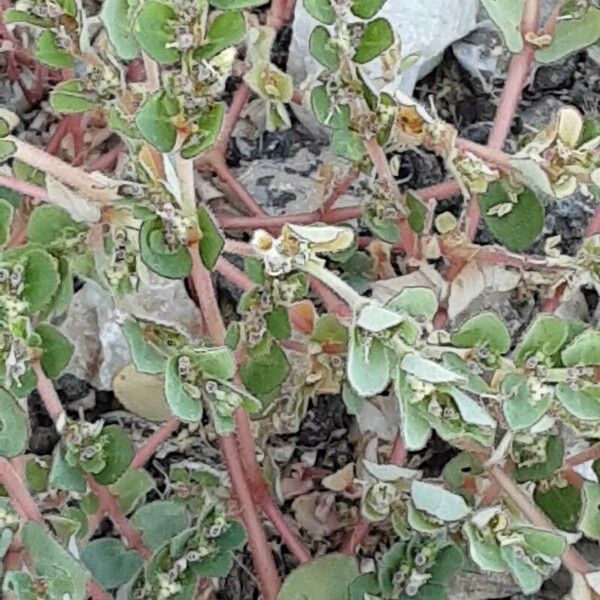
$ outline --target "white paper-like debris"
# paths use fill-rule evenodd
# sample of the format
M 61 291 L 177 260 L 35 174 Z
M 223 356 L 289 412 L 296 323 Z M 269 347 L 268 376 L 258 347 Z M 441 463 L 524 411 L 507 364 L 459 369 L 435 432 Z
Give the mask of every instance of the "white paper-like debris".
M 172 326 L 193 337 L 198 336 L 199 311 L 188 295 L 182 281 L 165 279 L 151 274 L 149 284 L 144 286 L 137 292 L 119 300 L 119 310 L 115 309 L 113 302 L 107 292 L 94 282 L 88 280 L 83 288 L 76 293 L 66 316 L 59 328 L 63 334 L 71 340 L 75 347 L 74 354 L 69 367 L 69 373 L 87 381 L 96 388 L 103 390 L 112 389 L 114 376 L 131 362 L 129 348 L 120 326 L 123 312 L 142 318 L 155 321 L 168 326 Z

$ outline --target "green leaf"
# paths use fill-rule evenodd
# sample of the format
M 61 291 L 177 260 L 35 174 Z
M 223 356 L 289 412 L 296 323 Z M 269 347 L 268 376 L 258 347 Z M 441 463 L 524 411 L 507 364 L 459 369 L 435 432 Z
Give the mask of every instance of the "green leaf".
M 465 380 L 463 376 L 441 365 L 434 361 L 424 358 L 418 354 L 414 353 L 405 354 L 400 365 L 401 370 L 421 380 L 436 384 L 445 383 L 451 383 L 462 384 Z
M 91 94 L 85 90 L 85 85 L 83 81 L 79 79 L 73 79 L 56 84 L 50 95 L 50 104 L 55 111 L 64 114 L 75 114 L 85 112 L 101 106 L 101 103 L 90 99 Z
M 22 454 L 27 447 L 29 438 L 28 421 L 27 417 L 14 398 L 5 390 L 0 387 L 0 455 L 9 458 Z
M 562 351 L 561 356 L 563 364 L 567 367 L 576 366 L 600 366 L 600 331 L 590 328 L 580 334 Z
M 591 385 L 578 389 L 573 389 L 565 383 L 561 383 L 556 386 L 556 393 L 557 397 L 565 409 L 578 419 L 585 421 L 600 421 L 600 386 L 596 385 Z
M 542 577 L 534 567 L 517 557 L 510 546 L 504 546 L 500 548 L 500 554 L 509 567 L 521 589 L 526 594 L 532 594 L 538 591 L 542 583 Z
M 174 26 L 177 20 L 177 16 L 172 6 L 151 0 L 143 4 L 133 29 L 135 37 L 145 52 L 153 59 L 162 64 L 172 64 L 178 61 L 180 56 L 180 51 L 175 48 L 168 46 L 177 40 Z
M 200 229 L 202 233 L 202 238 L 199 245 L 200 256 L 205 267 L 210 270 L 214 267 L 225 245 L 225 238 L 211 213 L 204 207 L 200 207 L 198 214 L 198 221 Z
M 229 47 L 237 44 L 243 40 L 245 33 L 245 20 L 242 12 L 236 11 L 221 13 L 209 25 L 206 32 L 206 42 L 194 51 L 194 56 L 195 60 L 210 59 L 224 50 Z
M 360 575 L 355 558 L 336 553 L 332 553 L 318 558 L 292 571 L 285 581 L 277 597 L 278 600 L 330 600 L 348 600 L 348 586 Z
M 503 573 L 507 570 L 507 566 L 500 552 L 499 546 L 493 542 L 487 542 L 482 539 L 475 527 L 472 523 L 468 522 L 462 527 L 468 542 L 469 555 L 481 570 L 499 573 Z
M 49 204 L 45 204 L 39 206 L 34 209 L 29 218 L 27 228 L 27 237 L 30 242 L 42 245 L 47 245 L 60 240 L 71 237 L 86 230 L 86 226 L 73 220 L 69 213 L 64 208 Z
M 351 11 L 356 17 L 367 20 L 375 16 L 381 9 L 387 0 L 354 0 L 351 6 Z
M 330 342 L 342 344 L 346 345 L 348 338 L 348 329 L 340 323 L 333 315 L 327 313 L 320 316 L 317 320 L 311 338 L 312 341 L 322 344 Z
M 592 5 L 587 11 L 584 16 L 578 19 L 570 19 L 560 20 L 557 25 L 554 33 L 552 43 L 548 46 L 537 50 L 535 54 L 536 61 L 543 64 L 547 64 L 560 61 L 567 56 L 597 42 L 600 37 L 600 9 Z
M 521 51 L 523 47 L 523 38 L 521 32 L 521 24 L 524 5 L 523 0 L 481 0 L 483 5 L 491 18 L 501 30 L 507 46 L 511 52 L 516 53 Z
M 363 142 L 358 134 L 348 129 L 344 128 L 334 130 L 331 141 L 331 146 L 335 154 L 352 162 L 359 162 L 365 157 L 365 150 Z
M 416 480 L 412 482 L 411 493 L 411 498 L 414 505 L 417 509 L 445 522 L 456 521 L 465 518 L 470 512 L 470 508 L 462 497 L 446 490 L 440 486 L 421 481 Z
M 234 356 L 230 349 L 222 345 L 222 347 L 210 347 L 198 349 L 192 356 L 195 366 L 201 371 L 204 378 L 220 380 L 228 380 L 233 378 L 236 370 L 236 365 Z
M 366 594 L 370 594 L 376 596 L 379 594 L 380 590 L 377 576 L 373 573 L 368 573 L 363 575 L 362 575 L 356 579 L 350 584 L 348 589 L 349 593 L 348 600 L 365 600 Z
M 577 488 L 570 484 L 562 487 L 549 483 L 549 488 L 547 489 L 538 485 L 535 490 L 534 495 L 535 502 L 539 507 L 550 519 L 555 526 L 564 531 L 575 532 L 580 515 L 582 506 L 581 492 Z
M 524 365 L 528 357 L 541 353 L 546 357 L 551 357 L 557 353 L 568 339 L 569 333 L 569 325 L 564 321 L 551 315 L 542 315 L 536 319 L 527 331 L 521 342 L 517 347 L 515 351 L 515 364 L 520 367 Z
M 366 226 L 371 232 L 375 236 L 387 243 L 391 244 L 395 244 L 400 241 L 400 232 L 396 220 L 391 218 L 382 218 L 378 217 L 375 210 L 371 209 L 367 209 L 363 214 L 363 221 Z
M 286 380 L 290 371 L 290 366 L 285 354 L 279 345 L 273 340 L 266 336 L 256 347 L 247 349 L 247 357 L 244 363 L 239 368 L 240 377 L 247 390 L 252 394 L 260 398 L 272 392 Z
M 32 458 L 26 462 L 25 476 L 27 487 L 30 491 L 37 494 L 46 491 L 48 486 L 49 473 L 49 469 L 46 462 L 40 463 L 37 458 Z
M 177 134 L 177 130 L 171 119 L 178 113 L 179 108 L 176 101 L 172 99 L 164 92 L 160 91 L 149 97 L 136 115 L 135 122 L 140 132 L 147 141 L 152 144 L 155 148 L 164 153 L 170 152 L 174 147 Z
M 53 316 L 62 316 L 68 309 L 72 300 L 74 292 L 74 281 L 69 260 L 63 256 L 58 259 L 58 266 L 60 281 L 59 287 L 52 300 L 51 304 L 48 309 L 49 313 Z
M 139 53 L 139 47 L 133 31 L 132 24 L 130 20 L 129 9 L 130 9 L 128 0 L 104 0 L 100 13 L 100 18 L 107 33 L 109 39 L 118 56 L 124 60 L 133 60 Z
M 438 302 L 436 294 L 431 289 L 415 287 L 416 288 L 406 288 L 387 302 L 386 307 L 400 314 L 409 316 L 420 322 L 431 322 L 438 309 Z
M 466 382 L 461 384 L 461 388 L 468 392 L 472 392 L 479 395 L 491 394 L 492 390 L 483 378 L 472 371 L 466 361 L 453 352 L 447 352 L 442 355 L 442 362 L 444 366 L 464 377 Z
M 149 343 L 145 338 L 142 330 L 138 323 L 132 319 L 128 319 L 122 327 L 123 332 L 127 340 L 134 364 L 138 372 L 152 374 L 164 373 L 166 364 L 166 357 Z
M 560 436 L 550 436 L 546 443 L 546 457 L 544 461 L 524 467 L 518 467 L 515 472 L 515 479 L 519 484 L 528 481 L 538 481 L 552 478 L 557 470 L 562 466 L 564 454 L 564 442 Z
M 244 271 L 249 278 L 256 283 L 260 285 L 264 284 L 265 280 L 265 271 L 264 262 L 262 259 L 252 256 L 245 256 L 244 259 Z
M 264 316 L 265 318 L 268 330 L 275 339 L 280 340 L 285 340 L 290 338 L 292 333 L 289 315 L 287 308 L 283 306 L 278 306 Z
M 360 337 L 359 332 L 355 329 L 351 333 L 347 364 L 347 371 L 348 381 L 356 393 L 363 397 L 369 397 L 383 392 L 389 383 L 391 374 L 391 365 L 387 351 L 381 340 L 377 338 L 372 338 L 370 345 L 366 346 Z
M 334 71 L 338 69 L 340 64 L 337 48 L 333 45 L 331 35 L 325 26 L 318 25 L 312 32 L 309 41 L 309 49 L 311 54 L 319 63 L 330 71 Z
M 404 320 L 403 316 L 394 311 L 388 309 L 374 304 L 367 304 L 360 312 L 354 324 L 362 330 L 372 333 L 379 333 L 397 326 L 401 324 Z
M 0 197 L 0 247 L 4 247 L 9 241 L 13 217 L 14 209 L 12 205 L 6 200 Z
M 451 337 L 451 343 L 455 346 L 461 348 L 477 348 L 483 346 L 499 354 L 504 354 L 510 350 L 511 338 L 508 329 L 500 317 L 491 312 L 484 312 L 470 318 L 464 323 L 460 327 Z
M 442 477 L 451 490 L 464 495 L 466 493 L 464 489 L 465 484 L 468 479 L 472 479 L 483 473 L 483 468 L 481 464 L 477 459 L 467 452 L 461 452 L 448 461 L 444 466 L 442 473 Z
M 347 129 L 350 121 L 350 107 L 347 105 L 333 107 L 325 85 L 321 85 L 314 87 L 311 93 L 311 106 L 316 119 L 320 123 L 333 129 Z
M 249 8 L 253 8 L 267 4 L 270 0 L 209 0 L 209 4 L 214 7 L 224 10 L 236 10 Z
M 67 596 L 74 600 L 85 600 L 87 596 L 87 587 L 88 575 L 68 552 L 52 538 L 43 525 L 29 521 L 22 528 L 22 542 L 29 555 L 31 565 L 36 575 L 47 580 L 54 598 L 62 598 Z
M 362 35 L 356 49 L 353 59 L 354 63 L 363 64 L 367 63 L 378 57 L 394 43 L 394 33 L 390 24 L 385 18 L 379 18 L 367 23 L 363 30 Z
M 600 541 L 600 483 L 585 481 L 583 485 L 583 507 L 580 519 L 578 525 L 579 530 L 587 537 L 591 539 Z
M 188 527 L 190 519 L 184 505 L 173 501 L 154 501 L 139 508 L 134 514 L 131 520 L 132 525 L 141 532 L 144 544 L 154 551 L 158 548 Z
M 113 538 L 94 539 L 85 546 L 81 553 L 81 560 L 96 581 L 107 590 L 113 590 L 131 581 L 143 565 L 143 561 L 135 550 L 127 550 L 121 540 Z
M 187 159 L 194 158 L 211 147 L 217 142 L 224 118 L 226 107 L 225 102 L 217 102 L 200 116 L 195 123 L 195 132 L 190 135 L 185 141 L 182 147 L 181 152 L 182 157 Z
M 38 39 L 35 48 L 35 55 L 36 59 L 48 66 L 57 69 L 69 69 L 75 67 L 75 61 L 71 54 L 61 47 L 59 45 L 53 33 L 49 31 L 44 31 Z
M 528 429 L 540 420 L 547 411 L 551 404 L 553 397 L 550 393 L 546 396 L 536 401 L 532 397 L 531 393 L 527 384 L 527 378 L 515 372 L 506 374 L 501 385 L 501 394 L 505 399 L 503 405 L 503 410 L 507 423 L 512 430 Z
M 57 445 L 54 453 L 49 478 L 50 486 L 56 489 L 82 493 L 86 491 L 86 481 L 82 472 L 78 467 L 74 467 L 68 464 L 64 457 L 64 450 L 62 445 Z
M 414 194 L 409 191 L 406 195 L 406 201 L 409 212 L 407 220 L 411 229 L 416 233 L 421 235 L 424 231 L 428 211 L 427 206 Z
M 42 18 L 29 12 L 14 9 L 10 8 L 4 12 L 3 19 L 5 24 L 21 23 L 44 28 L 48 28 L 53 26 L 53 22 L 51 20 Z
M 489 187 L 487 192 L 479 196 L 479 203 L 482 217 L 486 226 L 495 239 L 507 248 L 513 251 L 521 251 L 529 247 L 539 236 L 543 228 L 545 216 L 544 207 L 532 190 L 526 189 L 518 195 L 518 200 L 509 213 L 503 216 L 492 215 L 488 214 L 491 208 L 510 201 L 508 194 L 500 182 L 493 182 Z
M 106 441 L 103 453 L 106 466 L 100 473 L 94 474 L 94 479 L 99 483 L 103 485 L 109 485 L 115 483 L 127 470 L 135 454 L 132 442 L 127 434 L 117 425 L 108 425 L 103 428 L 102 432 L 102 436 Z
M 533 551 L 532 553 L 543 555 L 547 557 L 559 557 L 566 550 L 566 542 L 564 537 L 560 534 L 528 526 L 523 526 L 515 529 L 515 531 L 523 536 L 527 550 Z
M 364 406 L 364 400 L 357 394 L 352 389 L 350 385 L 344 383 L 342 387 L 342 398 L 345 406 L 348 413 L 352 415 L 356 415 L 360 413 Z
M 59 287 L 60 281 L 57 268 L 57 261 L 50 256 L 46 251 L 35 248 L 28 251 L 26 256 L 25 273 L 25 285 L 23 293 L 23 299 L 27 301 L 31 312 L 38 312 L 44 309 L 49 303 Z
M 15 143 L 9 140 L 0 140 L 0 163 L 8 159 L 16 153 L 16 147 Z
M 67 367 L 71 359 L 74 349 L 72 343 L 60 332 L 53 326 L 49 324 L 42 323 L 34 330 L 41 338 L 41 345 L 42 349 L 41 364 L 44 371 L 47 376 L 52 379 L 57 378 Z
M 143 222 L 140 232 L 140 249 L 142 261 L 152 270 L 161 276 L 173 279 L 180 279 L 186 277 L 191 272 L 192 260 L 187 248 L 182 246 L 173 251 L 166 246 L 160 218 L 153 218 Z
M 199 399 L 193 398 L 187 393 L 179 376 L 178 367 L 178 357 L 171 357 L 167 364 L 165 375 L 165 395 L 170 408 L 174 416 L 184 421 L 191 422 L 198 422 L 202 416 L 202 405 Z
M 146 497 L 147 493 L 154 489 L 155 485 L 154 480 L 150 474 L 144 469 L 128 469 L 111 487 L 111 493 L 116 496 L 120 508 L 126 516 Z
M 317 20 L 325 24 L 330 25 L 335 22 L 335 13 L 330 0 L 303 0 L 304 6 L 308 13 Z

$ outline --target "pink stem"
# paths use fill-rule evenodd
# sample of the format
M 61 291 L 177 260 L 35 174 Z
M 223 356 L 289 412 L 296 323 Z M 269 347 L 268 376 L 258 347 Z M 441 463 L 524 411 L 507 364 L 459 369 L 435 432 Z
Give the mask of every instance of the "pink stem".
M 356 167 L 352 167 L 343 179 L 335 184 L 331 192 L 321 207 L 320 210 L 324 217 L 326 216 L 328 212 L 332 209 L 337 201 L 349 188 L 357 178 L 360 172 Z
M 287 223 L 298 224 L 311 224 L 322 220 L 324 223 L 332 224 L 359 218 L 363 212 L 363 206 L 353 206 L 341 208 L 334 208 L 323 215 L 318 211 L 288 215 L 251 217 L 233 217 L 221 214 L 217 215 L 221 228 L 229 230 L 237 230 L 265 228 L 270 230 L 280 228 Z M 450 181 L 417 190 L 415 194 L 423 200 L 442 199 L 452 196 L 460 192 L 460 188 L 456 182 Z
M 23 480 L 18 474 L 8 460 L 0 456 L 0 481 L 5 488 L 15 509 L 23 520 L 44 524 L 44 519 L 35 502 L 24 485 Z M 112 597 L 105 592 L 92 578 L 87 583 L 88 594 L 95 600 L 112 600 Z
M 233 191 L 244 206 L 251 214 L 256 216 L 267 215 L 266 211 L 259 206 L 256 201 L 241 183 L 239 182 L 226 164 L 224 159 L 217 160 L 215 159 L 211 163 L 219 178 Z
M 235 414 L 236 426 L 236 434 L 239 447 L 239 454 L 253 499 L 258 504 L 265 515 L 271 522 L 288 548 L 301 564 L 311 561 L 310 554 L 304 545 L 291 530 L 281 511 L 275 504 L 256 459 L 255 447 L 249 420 L 246 412 L 242 409 L 238 409 Z
M 191 276 L 200 306 L 201 312 L 209 334 L 215 344 L 223 346 L 226 334 L 226 330 L 220 312 L 213 285 L 211 273 L 204 267 L 199 253 L 198 242 L 190 244 L 189 249 L 192 259 L 192 267 Z
M 575 466 L 587 462 L 591 460 L 595 460 L 600 458 L 600 443 L 597 443 L 583 451 L 576 454 L 566 459 L 565 463 L 571 466 Z
M 101 511 L 110 518 L 130 547 L 138 552 L 143 559 L 147 560 L 151 557 L 152 553 L 143 543 L 141 534 L 132 526 L 130 522 L 125 516 L 118 505 L 117 499 L 110 492 L 106 487 L 97 483 L 91 475 L 88 475 L 87 480 L 88 485 L 91 491 L 95 494 L 99 501 Z
M 554 531 L 554 527 L 551 522 L 541 510 L 537 508 L 510 477 L 504 471 L 501 467 L 495 465 L 489 468 L 490 475 L 495 479 L 502 489 L 505 494 L 534 526 L 549 530 Z M 562 556 L 563 565 L 572 573 L 589 573 L 592 569 L 585 559 L 571 546 L 568 546 Z
M 41 187 L 18 179 L 7 175 L 0 174 L 0 185 L 8 188 L 40 201 L 47 202 L 48 198 L 46 191 Z
M 508 135 L 520 100 L 522 91 L 528 79 L 535 57 L 535 46 L 525 41 L 522 50 L 512 58 L 509 68 L 505 85 L 500 103 L 488 141 L 488 146 L 492 151 L 501 150 Z M 526 33 L 538 31 L 539 26 L 539 0 L 526 0 L 522 18 L 521 31 L 524 39 Z M 480 219 L 480 213 L 477 195 L 473 195 L 468 206 L 465 224 L 465 228 L 468 239 L 472 241 L 475 237 Z
M 124 151 L 124 146 L 118 145 L 100 156 L 95 160 L 85 167 L 87 171 L 107 171 L 113 169 L 117 162 L 120 153 Z
M 221 158 L 226 154 L 228 142 L 233 133 L 236 124 L 242 111 L 250 96 L 251 92 L 244 82 L 242 83 L 235 92 L 220 132 L 218 142 L 215 148 Z
M 230 282 L 244 291 L 248 291 L 256 286 L 256 283 L 252 280 L 242 271 L 221 256 L 217 261 L 215 269 Z
M 317 279 L 311 276 L 310 281 L 310 285 L 314 292 L 321 300 L 328 313 L 343 319 L 350 317 L 351 312 L 346 302 L 330 290 L 327 286 Z
M 455 144 L 456 148 L 470 153 L 482 159 L 487 163 L 504 171 L 510 169 L 510 155 L 507 154 L 498 149 L 489 146 L 485 146 L 462 138 L 458 138 Z
M 67 417 L 64 409 L 51 380 L 46 375 L 43 370 L 39 361 L 36 360 L 32 362 L 32 368 L 37 377 L 37 390 L 48 413 L 55 425 L 60 434 L 66 424 Z
M 161 426 L 146 441 L 137 451 L 130 465 L 130 469 L 138 469 L 143 467 L 152 457 L 158 448 L 174 433 L 175 433 L 181 424 L 179 420 L 174 417 L 159 425 Z
M 600 207 L 596 209 L 594 216 L 588 225 L 586 232 L 586 236 L 590 237 L 596 234 L 600 233 Z
M 234 436 L 220 437 L 220 446 L 224 461 L 231 479 L 233 490 L 240 505 L 242 516 L 247 532 L 253 560 L 257 575 L 261 583 L 260 589 L 265 600 L 276 600 L 281 583 L 277 572 L 272 553 L 244 475 Z

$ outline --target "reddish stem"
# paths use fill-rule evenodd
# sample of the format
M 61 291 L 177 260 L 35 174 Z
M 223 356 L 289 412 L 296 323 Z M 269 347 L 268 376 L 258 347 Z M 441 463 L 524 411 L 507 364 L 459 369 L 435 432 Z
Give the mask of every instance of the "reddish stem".
M 113 169 L 116 165 L 119 155 L 124 149 L 122 145 L 117 145 L 107 152 L 103 154 L 84 168 L 88 171 L 108 171 Z
M 175 433 L 181 424 L 179 420 L 174 417 L 161 424 L 159 428 L 155 431 L 137 451 L 130 465 L 130 469 L 137 469 L 141 468 L 149 461 L 160 446 L 174 433 Z
M 148 560 L 153 553 L 143 543 L 141 534 L 131 524 L 121 510 L 116 499 L 106 487 L 97 483 L 91 475 L 88 475 L 87 482 L 90 489 L 98 499 L 101 511 L 112 521 L 119 531 L 121 535 L 127 542 L 129 547 L 137 551 L 144 560 Z
M 330 210 L 323 216 L 319 210 L 289 215 L 250 217 L 233 217 L 221 214 L 217 215 L 221 228 L 229 230 L 251 230 L 262 228 L 271 230 L 280 228 L 287 223 L 298 224 L 311 224 L 322 220 L 324 223 L 333 224 L 358 218 L 363 214 L 363 206 L 352 206 Z M 456 182 L 450 181 L 417 190 L 415 194 L 423 200 L 442 199 L 452 196 L 460 192 L 460 188 Z
M 240 505 L 243 520 L 248 535 L 248 539 L 257 575 L 261 583 L 261 591 L 265 600 L 276 600 L 280 586 L 280 581 L 270 548 L 242 469 L 242 465 L 234 437 L 233 436 L 220 437 L 220 446 L 224 461 L 231 479 L 233 490 Z
M 44 519 L 35 502 L 29 493 L 24 484 L 23 480 L 15 470 L 9 461 L 0 456 L 0 481 L 8 493 L 12 504 L 22 519 L 42 524 L 44 524 Z M 87 585 L 89 595 L 95 600 L 112 600 L 112 597 L 108 594 L 91 578 Z
M 223 346 L 226 334 L 226 330 L 220 312 L 213 285 L 211 273 L 203 265 L 199 252 L 198 241 L 190 244 L 189 249 L 192 259 L 192 267 L 191 276 L 199 303 L 203 319 L 209 334 L 215 344 Z
M 589 237 L 600 233 L 600 207 L 597 208 L 593 217 L 588 225 L 585 235 Z
M 242 111 L 250 96 L 251 92 L 244 82 L 242 83 L 235 92 L 233 96 L 232 101 L 224 121 L 219 135 L 219 139 L 214 149 L 222 159 L 226 154 L 228 142 L 232 135 L 236 124 Z M 213 158 L 209 156 L 210 162 L 214 164 Z
M 253 499 L 258 504 L 265 515 L 271 522 L 286 545 L 300 563 L 305 563 L 311 560 L 310 554 L 304 545 L 291 530 L 281 511 L 274 502 L 261 470 L 256 460 L 256 454 L 254 442 L 249 420 L 246 412 L 242 409 L 238 409 L 235 414 L 236 426 L 236 435 L 239 447 L 239 454 Z
M 325 284 L 313 277 L 310 277 L 310 283 L 311 287 L 315 293 L 321 300 L 328 313 L 343 319 L 350 317 L 351 312 L 346 302 L 330 290 Z
M 258 216 L 267 215 L 266 211 L 259 206 L 256 201 L 241 183 L 237 179 L 227 165 L 223 158 L 213 159 L 211 163 L 214 169 L 221 180 L 224 183 L 233 191 L 244 206 L 252 215 Z
M 487 144 L 492 151 L 501 150 L 510 131 L 511 125 L 521 97 L 522 92 L 531 71 L 535 56 L 535 46 L 524 40 L 523 50 L 512 58 L 509 68 L 504 89 Z M 539 27 L 539 0 L 526 0 L 524 8 L 521 26 L 521 31 L 524 39 L 527 33 L 537 31 Z M 466 215 L 465 228 L 468 239 L 472 241 L 475 237 L 480 219 L 480 212 L 478 204 L 478 197 L 474 194 L 471 198 Z
M 600 459 L 600 443 L 597 443 L 592 446 L 581 452 L 569 457 L 565 461 L 567 465 L 572 467 L 592 460 Z
M 51 380 L 46 375 L 43 370 L 39 361 L 37 360 L 32 362 L 32 368 L 37 377 L 37 390 L 48 413 L 55 425 L 58 432 L 62 434 L 67 418 L 64 409 Z
M 332 191 L 326 199 L 320 209 L 322 215 L 326 215 L 332 209 L 339 198 L 346 193 L 346 192 L 357 178 L 360 172 L 357 167 L 352 167 L 345 177 L 338 182 L 334 184 Z
M 510 477 L 497 464 L 489 468 L 490 474 L 498 483 L 506 495 L 534 526 L 552 531 L 556 530 L 551 522 L 541 510 L 537 508 Z M 564 566 L 572 573 L 586 573 L 591 571 L 592 569 L 585 559 L 571 546 L 567 547 L 561 558 Z
M 38 186 L 7 175 L 0 174 L 0 185 L 6 187 L 24 195 L 28 196 L 40 201 L 47 202 L 48 198 L 47 194 L 44 188 Z

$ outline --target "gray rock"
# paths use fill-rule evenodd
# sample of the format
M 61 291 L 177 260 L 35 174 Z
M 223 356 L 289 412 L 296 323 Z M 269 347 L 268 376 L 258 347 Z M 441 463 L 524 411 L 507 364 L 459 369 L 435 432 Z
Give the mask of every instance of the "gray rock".
M 170 280 L 151 275 L 148 285 L 142 285 L 139 291 L 118 300 L 118 308 L 113 302 L 107 292 L 94 282 L 88 281 L 80 291 L 76 293 L 66 316 L 59 328 L 72 342 L 75 348 L 68 372 L 80 379 L 85 380 L 99 390 L 111 390 L 114 376 L 131 361 L 128 345 L 120 327 L 123 313 L 159 322 L 166 325 L 176 327 L 183 332 L 193 337 L 199 335 L 199 311 L 186 292 L 183 282 L 178 280 Z
M 341 178 L 348 172 L 348 163 L 334 155 L 329 149 L 324 149 L 318 156 L 306 148 L 303 148 L 293 156 L 283 161 L 275 161 L 269 158 L 255 160 L 236 170 L 236 176 L 262 207 L 272 214 L 292 214 L 312 211 L 319 208 L 323 200 L 323 187 L 318 180 L 318 171 L 321 164 L 336 169 Z M 353 185 L 349 191 L 338 199 L 336 207 L 361 204 L 360 188 L 365 176 L 361 176 Z

